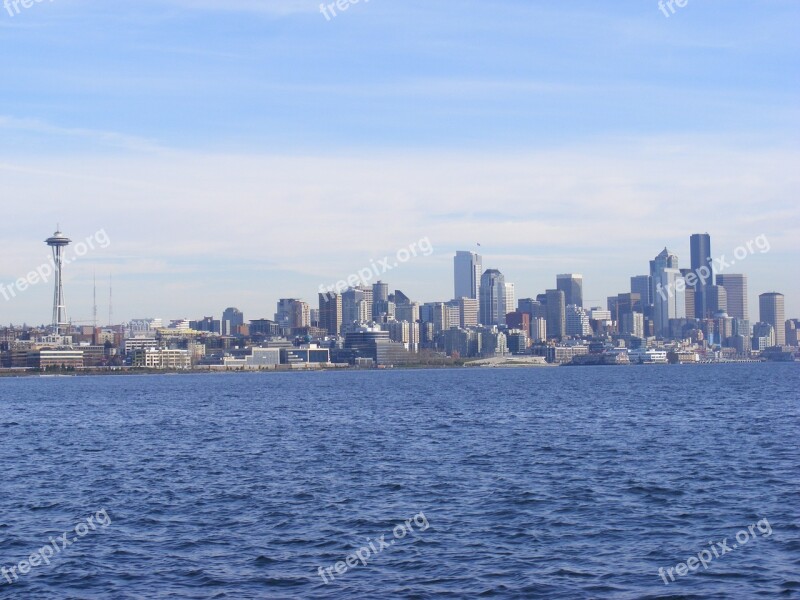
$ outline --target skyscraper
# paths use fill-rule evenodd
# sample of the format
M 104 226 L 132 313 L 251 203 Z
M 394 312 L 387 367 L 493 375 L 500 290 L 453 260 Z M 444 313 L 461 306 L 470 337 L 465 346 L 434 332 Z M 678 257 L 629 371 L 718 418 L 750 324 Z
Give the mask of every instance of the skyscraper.
M 653 305 L 653 318 L 655 318 L 655 306 L 657 302 L 656 289 L 657 284 L 656 277 L 659 272 L 666 268 L 679 269 L 678 257 L 672 253 L 665 247 L 663 251 L 652 260 L 650 262 L 650 278 L 651 290 L 650 295 Z
M 656 334 L 667 338 L 670 333 L 670 319 L 686 319 L 685 292 L 685 282 L 678 266 L 678 257 L 665 248 L 651 263 L 651 270 L 654 286 L 654 324 Z
M 342 328 L 342 296 L 339 294 L 328 292 L 319 294 L 319 327 L 327 331 L 329 335 L 339 335 Z
M 775 344 L 782 347 L 786 342 L 785 331 L 785 322 L 784 299 L 783 294 L 773 292 L 761 294 L 759 297 L 759 318 L 761 322 L 768 323 L 773 326 L 775 333 Z
M 517 306 L 516 302 L 515 285 L 512 283 L 505 283 L 505 305 L 504 314 L 515 312 Z
M 244 317 L 242 312 L 238 309 L 234 307 L 228 307 L 223 313 L 221 323 L 222 334 L 228 336 L 237 335 L 239 332 L 239 327 L 244 324 Z
M 704 234 L 694 234 L 690 236 L 691 259 L 691 268 L 697 277 L 697 281 L 694 286 L 695 294 L 695 315 L 699 320 L 712 317 L 708 299 L 708 287 L 715 284 L 711 260 L 711 241 L 709 233 Z
M 505 279 L 501 272 L 495 269 L 487 269 L 483 274 L 481 278 L 479 291 L 480 297 L 480 303 L 479 307 L 480 317 L 480 324 L 485 326 L 500 325 L 505 324 L 505 315 L 506 303 L 505 296 L 506 292 Z
M 463 297 L 475 299 L 479 299 L 479 289 L 481 284 L 482 268 L 482 256 L 468 251 L 457 251 L 454 260 L 454 298 L 457 299 Z
M 580 274 L 559 274 L 557 277 L 557 285 L 556 289 L 563 291 L 565 295 L 565 301 L 566 305 L 575 305 L 579 307 L 583 307 L 583 276 Z
M 719 285 L 707 286 L 707 308 L 712 316 L 716 316 L 717 313 L 721 312 L 728 313 L 728 301 L 726 288 Z
M 560 339 L 566 337 L 566 312 L 565 295 L 563 290 L 546 290 L 546 307 L 547 337 L 550 339 L 555 338 Z
M 717 285 L 724 287 L 727 294 L 727 311 L 730 317 L 747 321 L 749 321 L 747 276 L 741 274 L 720 274 L 716 276 Z
M 652 279 L 650 275 L 631 276 L 630 283 L 630 293 L 639 294 L 640 300 L 642 307 L 642 311 L 647 317 L 652 316 L 653 299 L 652 294 Z

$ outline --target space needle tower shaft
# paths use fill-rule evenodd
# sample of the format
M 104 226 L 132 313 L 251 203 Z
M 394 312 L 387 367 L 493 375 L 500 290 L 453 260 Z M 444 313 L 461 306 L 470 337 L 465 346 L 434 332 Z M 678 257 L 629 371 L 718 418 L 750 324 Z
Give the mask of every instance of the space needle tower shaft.
M 70 239 L 63 235 L 60 231 L 56 231 L 53 236 L 47 239 L 45 243 L 52 248 L 55 274 L 55 280 L 52 321 L 53 330 L 56 335 L 62 335 L 62 329 L 65 334 L 67 325 L 68 326 L 62 279 L 62 269 L 65 249 L 71 243 Z

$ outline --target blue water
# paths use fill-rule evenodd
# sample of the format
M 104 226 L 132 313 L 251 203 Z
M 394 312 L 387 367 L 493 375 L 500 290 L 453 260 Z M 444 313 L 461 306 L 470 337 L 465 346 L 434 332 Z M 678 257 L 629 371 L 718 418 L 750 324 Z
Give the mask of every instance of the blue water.
M 731 365 L 727 366 L 521 369 L 0 379 L 0 566 L 14 566 L 66 531 L 78 540 L 12 583 L 0 578 L 1 598 L 608 598 L 800 598 L 800 364 Z M 766 518 L 771 535 L 754 528 L 750 541 L 666 585 L 658 573 L 709 547 Z M 318 572 L 383 536 L 394 543 L 325 584 Z M 76 538 L 74 527 L 104 509 L 111 523 Z

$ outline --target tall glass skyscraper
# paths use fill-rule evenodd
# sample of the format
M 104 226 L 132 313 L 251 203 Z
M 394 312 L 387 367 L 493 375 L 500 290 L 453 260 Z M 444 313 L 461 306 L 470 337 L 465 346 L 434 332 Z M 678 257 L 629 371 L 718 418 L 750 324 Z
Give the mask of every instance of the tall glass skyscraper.
M 783 294 L 772 292 L 759 295 L 759 320 L 763 323 L 768 323 L 773 326 L 775 333 L 775 343 L 780 346 L 785 345 L 786 341 L 785 334 L 785 321 L 784 298 Z
M 664 337 L 668 337 L 670 332 L 670 319 L 686 319 L 684 284 L 677 283 L 684 278 L 679 269 L 678 257 L 666 248 L 651 262 L 651 272 L 654 288 L 653 296 L 654 308 L 654 320 L 655 332 Z
M 711 263 L 711 242 L 709 233 L 703 234 L 693 234 L 690 238 L 691 260 L 691 269 L 698 278 L 694 287 L 695 293 L 695 316 L 699 319 L 703 319 L 712 317 L 708 293 L 708 288 L 715 284 L 713 270 L 713 266 Z M 702 277 L 706 271 L 703 267 L 709 269 L 709 273 L 708 277 Z
M 464 297 L 474 299 L 479 299 L 479 291 L 482 273 L 482 256 L 468 251 L 457 251 L 454 260 L 454 298 L 457 299 Z
M 557 276 L 557 289 L 564 292 L 566 305 L 574 305 L 579 307 L 583 307 L 583 276 L 579 274 L 561 274 Z
M 500 271 L 493 269 L 488 269 L 483 273 L 480 283 L 480 294 L 479 319 L 481 324 L 485 326 L 500 325 L 505 324 L 506 294 L 505 278 Z

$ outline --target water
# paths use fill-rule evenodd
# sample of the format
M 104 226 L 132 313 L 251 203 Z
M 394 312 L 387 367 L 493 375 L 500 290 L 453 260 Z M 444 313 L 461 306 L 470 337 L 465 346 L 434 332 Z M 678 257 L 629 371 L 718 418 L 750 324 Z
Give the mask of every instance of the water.
M 65 532 L 78 540 L 54 556 L 11 584 L 0 578 L 1 598 L 493 598 L 800 598 L 800 370 L 797 363 L 729 366 L 417 371 L 0 379 L 0 566 L 14 566 Z M 766 518 L 772 535 L 755 530 L 747 543 L 667 585 L 658 574 L 718 542 L 734 543 L 736 533 Z M 333 566 L 381 535 L 394 543 L 325 584 L 317 569 Z M 74 528 L 82 522 L 89 532 L 77 537 Z

